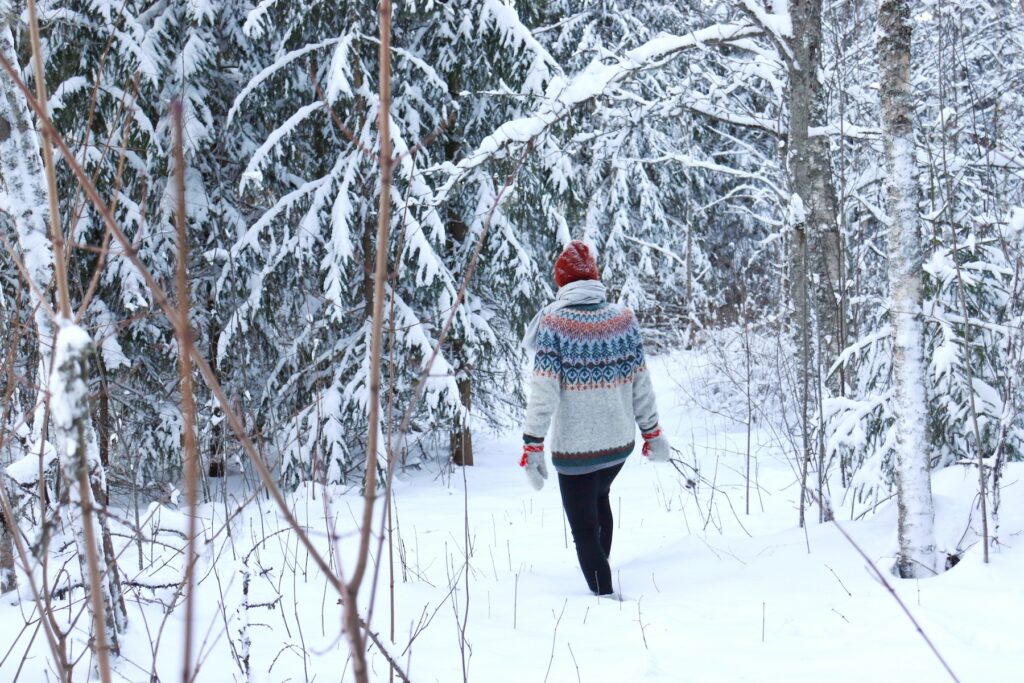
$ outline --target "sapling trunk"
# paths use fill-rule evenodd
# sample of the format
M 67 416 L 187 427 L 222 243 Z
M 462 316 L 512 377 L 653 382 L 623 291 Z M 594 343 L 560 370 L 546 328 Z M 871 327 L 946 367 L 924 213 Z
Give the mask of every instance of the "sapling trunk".
M 191 683 L 193 672 L 193 630 L 195 615 L 195 577 L 199 466 L 195 431 L 196 413 L 192 376 L 192 365 L 188 350 L 192 339 L 187 268 L 188 246 L 186 226 L 185 172 L 182 101 L 178 99 L 171 104 L 174 133 L 175 194 L 176 200 L 175 222 L 177 243 L 176 287 L 177 291 L 177 314 L 174 320 L 179 354 L 180 397 L 183 419 L 183 465 L 188 513 L 187 545 L 184 586 L 185 596 L 185 614 L 183 652 L 183 683 Z
M 390 233 L 391 183 L 393 161 L 390 131 L 391 47 L 391 0 L 381 0 L 379 7 L 379 117 L 378 121 L 380 188 L 377 223 L 376 245 L 369 367 L 368 424 L 366 470 L 364 482 L 364 508 L 359 528 L 360 534 L 355 567 L 352 576 L 343 589 L 343 615 L 346 637 L 348 638 L 356 683 L 369 683 L 363 636 L 356 600 L 367 566 L 373 521 L 373 510 L 377 495 L 378 438 L 380 431 L 380 376 L 384 312 L 384 295 L 387 272 Z
M 964 280 L 960 263 L 956 218 L 956 196 L 953 186 L 953 180 L 948 161 L 946 135 L 943 133 L 941 145 L 941 159 L 945 184 L 946 201 L 944 209 L 950 226 L 951 246 L 956 282 L 957 301 L 963 321 L 964 372 L 967 385 L 968 405 L 974 441 L 978 471 L 978 483 L 982 529 L 983 562 L 987 564 L 989 560 L 988 490 L 985 460 L 985 450 L 980 430 L 975 395 L 975 384 L 972 349 L 974 342 L 970 313 L 967 303 Z M 939 107 L 945 110 L 946 104 L 946 78 L 939 78 Z M 940 45 L 938 56 L 940 61 L 940 73 L 946 74 L 942 66 L 945 52 Z M 941 27 L 944 13 L 939 11 L 938 18 Z
M 67 323 L 58 333 L 53 372 L 50 380 L 51 396 L 51 411 L 63 475 L 68 487 L 68 501 L 81 507 L 80 527 L 76 540 L 83 577 L 88 593 L 98 674 L 103 683 L 109 683 L 111 674 L 109 656 L 118 653 L 118 620 L 115 610 L 115 601 L 103 579 L 103 571 L 111 564 L 100 561 L 103 554 L 94 526 L 93 513 L 96 509 L 95 490 L 103 490 L 103 476 L 89 414 L 87 380 L 87 355 L 91 347 L 91 341 L 83 329 Z

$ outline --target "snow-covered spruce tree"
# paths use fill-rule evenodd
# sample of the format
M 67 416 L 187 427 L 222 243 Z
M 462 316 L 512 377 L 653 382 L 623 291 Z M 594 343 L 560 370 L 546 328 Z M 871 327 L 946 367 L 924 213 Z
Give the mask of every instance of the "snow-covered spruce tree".
M 5 243 L 4 256 L 4 303 L 17 302 L 17 307 L 7 307 L 11 334 L 5 334 L 2 418 L 0 422 L 0 442 L 4 445 L 0 485 L 13 491 L 19 486 L 33 489 L 40 470 L 50 469 L 57 457 L 47 425 L 47 398 L 56 330 L 50 289 L 54 271 L 54 259 L 49 234 L 50 220 L 45 171 L 41 155 L 41 141 L 26 99 L 7 72 L 0 73 L 0 225 Z M 10 2 L 0 0 L 0 54 L 17 72 L 22 72 L 21 64 L 29 62 L 17 51 L 17 37 L 27 32 Z M 0 587 L 5 592 L 15 587 L 12 534 L 17 533 L 20 520 L 5 518 L 0 536 Z M 8 470 L 10 460 L 16 460 L 20 466 Z M 30 362 L 18 363 L 17 358 L 26 358 Z
M 133 74 L 135 70 L 138 32 L 129 18 L 120 16 L 108 2 L 70 2 L 66 3 L 39 3 L 44 27 L 42 36 L 48 53 L 47 74 L 52 90 L 50 101 L 52 119 L 80 163 L 90 173 L 125 226 L 137 199 L 132 191 L 140 164 L 130 164 L 123 151 L 125 143 L 139 139 L 127 137 L 133 119 L 137 128 L 145 127 L 145 118 L 134 117 Z M 94 330 L 99 353 L 90 356 L 96 371 L 90 373 L 95 394 L 95 420 L 100 459 L 105 467 L 110 464 L 111 426 L 118 413 L 116 397 L 113 415 L 108 387 L 109 371 L 127 368 L 129 363 L 119 343 L 116 295 L 104 282 L 106 232 L 66 163 L 58 166 L 59 205 L 70 243 L 69 282 L 77 302 L 85 306 L 82 321 Z M 126 3 L 122 11 L 131 12 Z
M 25 374 L 26 386 L 32 388 L 19 404 L 29 414 L 15 418 L 31 425 L 31 432 L 23 445 L 31 449 L 49 450 L 43 445 L 45 407 L 43 399 L 48 381 L 55 329 L 52 318 L 52 301 L 47 294 L 53 275 L 53 261 L 49 237 L 49 221 L 45 179 L 40 150 L 40 140 L 35 128 L 34 119 L 22 93 L 4 72 L 0 77 L 0 194 L 3 200 L 0 224 L 9 243 L 18 247 L 17 259 L 30 282 L 24 283 L 15 263 L 5 258 L 5 263 L 16 269 L 8 275 L 29 286 L 27 296 L 22 300 L 26 310 L 31 312 L 36 351 L 33 371 Z M 0 51 L 6 60 L 18 70 L 25 61 L 17 50 L 16 36 L 25 31 L 12 4 L 7 0 L 0 0 Z
M 912 69 L 910 0 L 882 0 L 879 6 L 879 37 L 880 91 L 889 199 L 888 210 L 892 220 L 888 243 L 890 306 L 894 343 L 893 375 L 896 419 L 894 441 L 899 517 L 898 535 L 900 548 L 897 564 L 898 574 L 904 578 L 932 576 L 937 569 L 934 534 L 934 512 L 931 491 L 931 450 L 928 437 L 925 390 L 924 336 L 921 318 L 922 271 L 921 223 L 918 211 L 919 188 L 914 135 L 914 101 L 911 78 Z
M 598 248 L 605 278 L 623 301 L 637 308 L 645 323 L 679 331 L 686 340 L 717 312 L 730 319 L 740 291 L 734 269 L 743 269 L 746 239 L 739 237 L 746 228 L 764 232 L 757 219 L 763 207 L 756 207 L 765 188 L 758 183 L 757 156 L 764 149 L 745 128 L 707 116 L 700 108 L 722 83 L 730 49 L 719 47 L 664 61 L 655 68 L 643 70 L 569 117 L 556 133 L 566 159 L 565 236 L 583 237 Z M 569 73 L 579 73 L 610 55 L 619 56 L 664 32 L 680 36 L 730 17 L 708 17 L 695 2 L 679 7 L 620 0 L 599 5 L 564 0 L 549 4 L 536 32 Z M 714 246 L 732 243 L 735 248 L 717 251 Z M 736 199 L 730 203 L 719 201 L 732 193 Z
M 236 294 L 238 282 L 231 278 L 227 247 L 243 233 L 253 212 L 238 197 L 238 184 L 244 156 L 257 145 L 250 130 L 228 130 L 225 124 L 232 101 L 244 84 L 249 42 L 242 29 L 245 14 L 253 5 L 245 0 L 225 0 L 215 3 L 169 3 L 151 15 L 152 54 L 161 75 L 159 92 L 151 112 L 156 132 L 147 163 L 153 190 L 152 228 L 162 236 L 158 259 L 161 270 L 169 273 L 175 261 L 173 179 L 177 171 L 172 162 L 173 135 L 170 104 L 174 99 L 182 102 L 183 124 L 186 226 L 191 258 L 188 266 L 193 327 L 198 335 L 198 346 L 234 402 L 233 410 L 248 411 L 247 391 L 261 381 L 248 373 L 248 367 L 222 364 L 218 350 L 224 323 L 239 304 Z M 228 453 L 221 410 L 203 383 L 196 383 L 201 462 L 207 475 L 223 476 Z M 180 461 L 176 448 L 172 455 L 163 450 L 152 464 L 155 471 L 176 471 Z M 162 412 L 179 412 L 167 406 Z
M 258 367 L 253 407 L 266 436 L 283 455 L 282 474 L 290 484 L 309 479 L 344 482 L 361 467 L 367 428 L 366 419 L 367 357 L 376 207 L 376 46 L 371 40 L 374 2 L 316 3 L 309 7 L 262 6 L 248 15 L 244 25 L 261 65 L 237 98 L 228 118 L 229 130 L 243 130 L 257 123 L 251 113 L 265 109 L 277 112 L 249 155 L 241 182 L 244 198 L 262 208 L 262 213 L 230 248 L 226 278 L 245 273 L 240 305 L 225 325 L 217 352 L 224 361 Z M 508 91 L 501 80 L 543 83 L 547 66 L 516 14 L 501 2 L 401 6 L 395 12 L 392 126 L 397 163 L 392 190 L 391 282 L 387 288 L 394 332 L 386 335 L 384 371 L 398 418 L 405 409 L 414 382 L 456 297 L 462 273 L 500 187 L 502 175 L 479 175 L 476 189 L 450 189 L 451 201 L 439 208 L 426 170 L 453 161 L 492 124 L 507 119 L 506 106 L 518 107 L 516 90 Z M 498 212 L 493 218 L 483 263 L 456 318 L 452 340 L 434 366 L 414 429 L 422 435 L 462 417 L 466 395 L 485 414 L 501 407 L 501 378 L 519 352 L 508 329 L 533 293 L 534 267 L 511 224 Z M 488 381 L 466 390 L 467 375 L 487 377 Z M 440 137 L 421 147 L 418 143 L 440 129 Z M 488 57 L 476 68 L 482 44 Z
M 194 321 L 200 349 L 212 360 L 226 387 L 242 408 L 246 377 L 217 366 L 212 349 L 217 347 L 221 320 L 238 304 L 229 287 L 223 301 L 219 296 L 226 248 L 247 224 L 236 193 L 242 149 L 254 147 L 244 134 L 224 130 L 227 111 L 242 83 L 239 70 L 245 2 L 190 3 L 101 2 L 93 0 L 50 7 L 50 29 L 46 35 L 58 81 L 56 122 L 109 202 L 120 225 L 132 238 L 141 257 L 160 281 L 170 281 L 175 255 L 172 220 L 170 104 L 180 97 L 184 107 L 188 225 L 193 261 L 190 265 Z M 97 414 L 101 456 L 106 463 L 115 442 L 114 473 L 144 487 L 175 480 L 180 470 L 181 423 L 176 392 L 176 355 L 171 327 L 160 313 L 140 275 L 115 241 L 111 241 L 94 209 L 73 189 L 62 197 L 66 214 L 74 220 L 76 242 L 89 245 L 71 279 L 83 293 L 98 284 L 84 318 L 98 330 L 100 390 Z M 216 405 L 201 392 L 200 421 L 203 459 L 212 475 L 223 472 L 224 449 Z M 74 180 L 66 173 L 61 186 L 74 188 Z M 110 244 L 109 256 L 95 254 Z
M 1023 306 L 1016 292 L 1022 248 L 1007 224 L 1014 206 L 1024 201 L 1024 185 L 1019 174 L 1024 165 L 1024 136 L 1018 126 L 1006 124 L 1021 119 L 1024 102 L 1014 85 L 1024 76 L 1022 33 L 1024 20 L 1011 3 L 995 1 L 963 5 L 959 3 L 937 3 L 921 22 L 924 42 L 934 48 L 928 52 L 923 81 L 929 106 L 920 114 L 927 158 L 923 171 L 926 211 L 936 249 L 926 266 L 932 278 L 925 309 L 936 323 L 930 342 L 935 389 L 931 400 L 932 429 L 941 463 L 962 462 L 984 467 L 979 474 L 979 521 L 975 529 L 988 540 L 990 499 L 994 491 L 989 470 L 1002 461 L 1021 458 L 1021 393 L 1016 381 L 1022 367 L 1018 341 Z
M 90 174 L 122 229 L 131 237 L 142 257 L 159 279 L 169 277 L 173 243 L 159 226 L 161 178 L 165 155 L 159 149 L 157 129 L 161 114 L 161 88 L 170 65 L 157 59 L 165 26 L 152 20 L 150 3 L 83 0 L 41 6 L 47 29 L 43 34 L 50 56 L 49 71 L 54 82 L 54 121 L 84 169 Z M 170 326 L 159 313 L 141 277 L 116 241 L 111 239 L 95 207 L 85 198 L 69 168 L 62 164 L 59 180 L 61 207 L 74 243 L 69 274 L 71 285 L 86 305 L 82 320 L 94 330 L 99 352 L 95 355 L 97 388 L 96 421 L 101 461 L 113 465 L 110 474 L 115 481 L 126 477 L 140 485 L 164 481 L 176 476 L 181 436 L 173 392 L 167 392 L 168 380 L 174 377 L 174 357 L 168 348 Z
M 101 673 L 109 678 L 107 649 L 118 654 L 118 634 L 126 627 L 127 619 L 105 511 L 106 481 L 89 413 L 88 354 L 92 346 L 89 334 L 71 321 L 73 299 L 67 276 L 69 241 L 65 239 L 55 169 L 49 132 L 38 134 L 32 121 L 48 116 L 49 99 L 46 66 L 54 61 L 39 41 L 37 7 L 31 2 L 27 12 L 35 89 L 43 113 L 29 118 L 27 111 L 30 97 L 16 86 L 21 80 L 9 23 L 4 23 L 3 50 L 8 69 L 2 77 L 6 107 L 18 129 L 3 131 L 19 148 L 7 150 L 17 157 L 8 161 L 3 175 L 5 194 L 9 200 L 14 195 L 21 253 L 13 256 L 25 264 L 26 285 L 36 291 L 34 305 L 53 327 L 54 316 L 60 319 L 58 335 L 49 337 L 53 347 L 39 350 L 53 360 L 49 377 L 36 400 L 43 408 L 36 413 L 51 416 L 55 449 L 45 447 L 46 424 L 39 422 L 40 456 L 28 453 L 23 460 L 39 457 L 34 475 L 47 469 L 51 452 L 58 457 L 63 478 L 58 499 L 42 503 L 45 517 L 59 517 L 64 523 L 51 526 L 52 519 L 40 520 L 38 552 L 48 553 L 47 540 L 51 533 L 66 531 L 75 537 L 82 580 L 89 598 L 87 613 L 93 614 L 95 650 Z M 26 202 L 36 200 L 35 214 L 43 215 L 52 228 L 50 241 L 22 221 L 34 212 Z M 51 307 L 43 296 L 51 282 L 37 283 L 43 267 L 56 277 L 57 303 Z M 7 475 L 25 487 L 34 483 L 22 475 L 29 469 L 18 463 L 7 470 Z M 44 575 L 44 590 L 50 590 Z M 42 340 L 47 334 L 37 329 Z M 5 2 L 4 17 L 10 9 Z M 73 225 L 69 235 L 76 236 Z M 17 519 L 6 520 L 17 525 Z
M 518 403 L 516 390 L 509 396 L 505 388 L 517 385 L 520 327 L 532 314 L 537 301 L 549 292 L 543 274 L 548 252 L 536 244 L 552 244 L 561 221 L 557 198 L 565 189 L 556 176 L 562 157 L 558 150 L 539 140 L 537 154 L 491 159 L 446 192 L 440 211 L 447 225 L 443 256 L 452 273 L 464 274 L 480 239 L 485 240 L 463 310 L 457 317 L 443 351 L 455 375 L 462 409 L 454 414 L 449 447 L 451 459 L 455 464 L 473 465 L 472 436 L 468 419 L 470 412 L 485 419 L 504 421 L 510 414 L 508 402 Z M 554 59 L 529 31 L 516 11 L 505 3 L 461 1 L 410 12 L 409 49 L 433 66 L 437 78 L 446 85 L 446 92 L 435 92 L 430 107 L 453 112 L 438 143 L 424 150 L 425 161 L 440 169 L 459 162 L 499 125 L 529 109 L 559 69 Z M 435 295 L 428 290 L 418 304 L 443 319 L 450 306 L 450 291 L 437 304 L 429 299 Z M 419 82 L 396 82 L 397 92 L 420 90 Z M 428 173 L 432 178 L 444 178 L 443 173 Z

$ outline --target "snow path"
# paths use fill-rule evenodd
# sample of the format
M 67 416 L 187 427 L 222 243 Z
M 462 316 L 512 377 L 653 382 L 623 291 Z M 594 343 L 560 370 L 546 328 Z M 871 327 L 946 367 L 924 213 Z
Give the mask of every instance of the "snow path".
M 611 563 L 624 600 L 599 599 L 586 591 L 563 520 L 556 481 L 534 494 L 518 467 L 519 434 L 478 439 L 478 466 L 441 477 L 434 468 L 403 476 L 395 487 L 401 548 L 396 547 L 396 651 L 415 683 L 463 681 L 458 625 L 466 619 L 468 679 L 487 682 L 752 681 L 892 681 L 910 671 L 919 682 L 949 679 L 885 588 L 874 579 L 855 550 L 830 526 L 811 522 L 806 534 L 797 528 L 793 466 L 759 434 L 754 435 L 764 512 L 755 495 L 749 517 L 743 514 L 742 464 L 746 435 L 743 426 L 683 404 L 676 382 L 686 382 L 691 356 L 652 361 L 664 424 L 677 447 L 699 454 L 702 475 L 710 480 L 719 464 L 712 522 L 703 530 L 712 491 L 701 485 L 697 501 L 670 465 L 649 465 L 632 456 L 611 491 L 616 524 Z M 203 659 L 198 682 L 245 681 L 236 658 L 247 630 L 254 681 L 348 681 L 338 602 L 289 534 L 278 533 L 280 518 L 270 504 L 261 500 L 232 528 L 233 540 L 222 534 L 204 547 L 197 628 Z M 1018 635 L 1024 612 L 1024 497 L 1019 494 L 1024 467 L 1016 464 L 1007 471 L 1002 526 L 1005 547 L 986 568 L 975 547 L 954 570 L 932 580 L 892 583 L 962 681 L 1017 681 L 1024 661 Z M 146 681 L 169 589 L 136 591 L 117 680 Z M 326 548 L 323 518 L 332 517 L 341 540 L 341 563 L 351 566 L 354 518 L 361 503 L 354 492 L 335 492 L 326 508 L 321 490 L 295 494 L 296 511 Z M 973 472 L 950 468 L 934 478 L 939 547 L 955 545 L 965 529 L 975 481 Z M 884 503 L 876 516 L 843 525 L 880 567 L 888 569 L 896 549 L 894 507 Z M 164 626 L 155 662 L 160 681 L 180 679 L 181 609 Z M 180 560 L 168 549 L 147 542 L 143 555 L 157 567 L 137 577 L 148 583 L 174 582 L 180 575 Z M 33 608 L 25 595 L 22 605 L 0 605 L 0 637 L 13 644 Z M 386 640 L 388 632 L 387 545 L 372 625 Z M 45 649 L 39 636 L 20 681 L 51 681 L 43 671 Z M 186 524 L 183 514 L 154 506 L 163 541 Z M 12 680 L 29 635 L 23 635 L 0 668 L 0 680 Z M 464 506 L 467 502 L 471 548 L 468 593 L 464 574 Z M 375 648 L 370 651 L 372 681 L 388 681 L 388 667 Z M 250 572 L 249 604 L 273 603 L 240 611 L 243 559 Z M 120 561 L 127 572 L 138 571 L 137 549 L 130 545 Z M 224 518 L 225 506 L 208 506 L 207 517 Z M 401 652 L 418 630 L 410 652 Z

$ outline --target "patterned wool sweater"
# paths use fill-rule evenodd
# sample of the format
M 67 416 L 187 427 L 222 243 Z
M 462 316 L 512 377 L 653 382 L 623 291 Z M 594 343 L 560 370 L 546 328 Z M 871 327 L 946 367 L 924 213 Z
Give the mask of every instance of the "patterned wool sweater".
M 585 474 L 623 462 L 634 449 L 636 424 L 646 433 L 657 428 L 658 417 L 654 393 L 645 361 L 638 323 L 631 309 L 607 303 L 569 306 L 544 316 L 538 325 L 537 346 L 523 438 L 528 443 L 541 443 L 551 426 L 549 449 L 554 467 L 561 474 Z

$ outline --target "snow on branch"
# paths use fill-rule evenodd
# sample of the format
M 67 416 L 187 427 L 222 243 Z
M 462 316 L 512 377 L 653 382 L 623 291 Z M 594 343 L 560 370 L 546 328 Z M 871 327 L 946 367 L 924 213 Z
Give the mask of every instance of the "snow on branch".
M 252 156 L 241 177 L 239 191 L 243 192 L 248 181 L 259 178 L 259 168 L 261 163 L 283 138 L 289 134 L 303 121 L 316 111 L 323 109 L 323 103 L 317 100 L 302 107 L 280 126 L 269 134 L 266 139 Z
M 845 121 L 839 124 L 830 124 L 826 126 L 817 126 L 808 128 L 808 137 L 820 137 L 825 136 L 829 137 L 838 136 L 855 139 L 877 138 L 880 134 L 880 130 L 876 127 L 865 127 Z
M 1015 207 L 1010 211 L 1009 226 L 1009 234 L 1012 236 L 1018 236 L 1024 234 L 1024 207 Z
M 92 341 L 87 332 L 79 326 L 64 321 L 57 335 L 50 386 L 49 411 L 55 428 L 59 457 L 65 470 L 80 466 L 77 460 L 84 458 L 86 467 L 92 472 L 99 463 L 99 455 L 92 437 L 89 416 L 88 386 L 86 382 L 87 358 L 92 349 Z
M 877 343 L 888 339 L 892 333 L 890 325 L 884 325 L 874 332 L 850 345 L 842 351 L 830 367 L 825 377 L 830 377 L 841 367 L 848 364 L 854 360 L 856 356 Z
M 482 29 L 492 22 L 496 30 L 503 36 L 505 41 L 516 48 L 521 47 L 535 55 L 524 86 L 526 92 L 540 92 L 544 82 L 548 82 L 553 73 L 562 73 L 558 62 L 536 38 L 529 28 L 523 24 L 515 8 L 500 0 L 486 0 L 480 4 L 480 24 Z
M 279 0 L 261 0 L 257 6 L 248 12 L 242 29 L 244 34 L 251 39 L 257 39 L 262 37 L 267 27 L 266 17 L 272 7 Z
M 449 176 L 436 195 L 436 201 L 443 202 L 455 185 L 481 164 L 504 153 L 508 147 L 518 144 L 525 144 L 541 135 L 567 116 L 578 106 L 606 93 L 608 89 L 640 72 L 663 64 L 665 60 L 691 48 L 737 40 L 760 34 L 762 29 L 746 24 L 718 24 L 684 35 L 661 35 L 625 53 L 623 57 L 608 63 L 596 60 L 569 80 L 559 77 L 554 78 L 548 87 L 546 96 L 541 105 L 532 115 L 512 120 L 503 124 L 481 142 L 479 146 L 456 165 L 447 163 L 441 166 Z
M 793 61 L 793 55 L 789 45 L 794 36 L 791 18 L 788 11 L 776 12 L 768 12 L 763 8 L 758 0 L 742 0 L 744 13 L 762 27 L 778 46 L 787 61 Z
M 760 4 L 757 0 L 743 0 L 743 4 L 745 8 L 757 21 L 762 27 L 780 39 L 789 39 L 793 38 L 793 34 L 792 21 L 788 11 L 778 12 L 767 12 Z
M 50 96 L 48 105 L 49 111 L 54 112 L 65 107 L 65 98 L 84 90 L 89 86 L 89 81 L 85 77 L 79 76 L 74 76 L 62 82 L 54 90 Z
M 327 39 L 319 43 L 306 45 L 282 56 L 273 63 L 265 68 L 248 82 L 235 99 L 230 108 L 225 121 L 225 128 L 230 126 L 242 103 L 258 86 L 284 67 L 305 55 L 320 49 L 334 45 L 345 39 L 344 37 Z
M 744 114 L 728 110 L 712 103 L 708 98 L 681 103 L 685 108 L 695 113 L 707 116 L 730 124 L 748 128 L 755 128 L 764 130 L 778 136 L 785 134 L 786 128 L 781 121 L 760 113 L 754 114 Z

